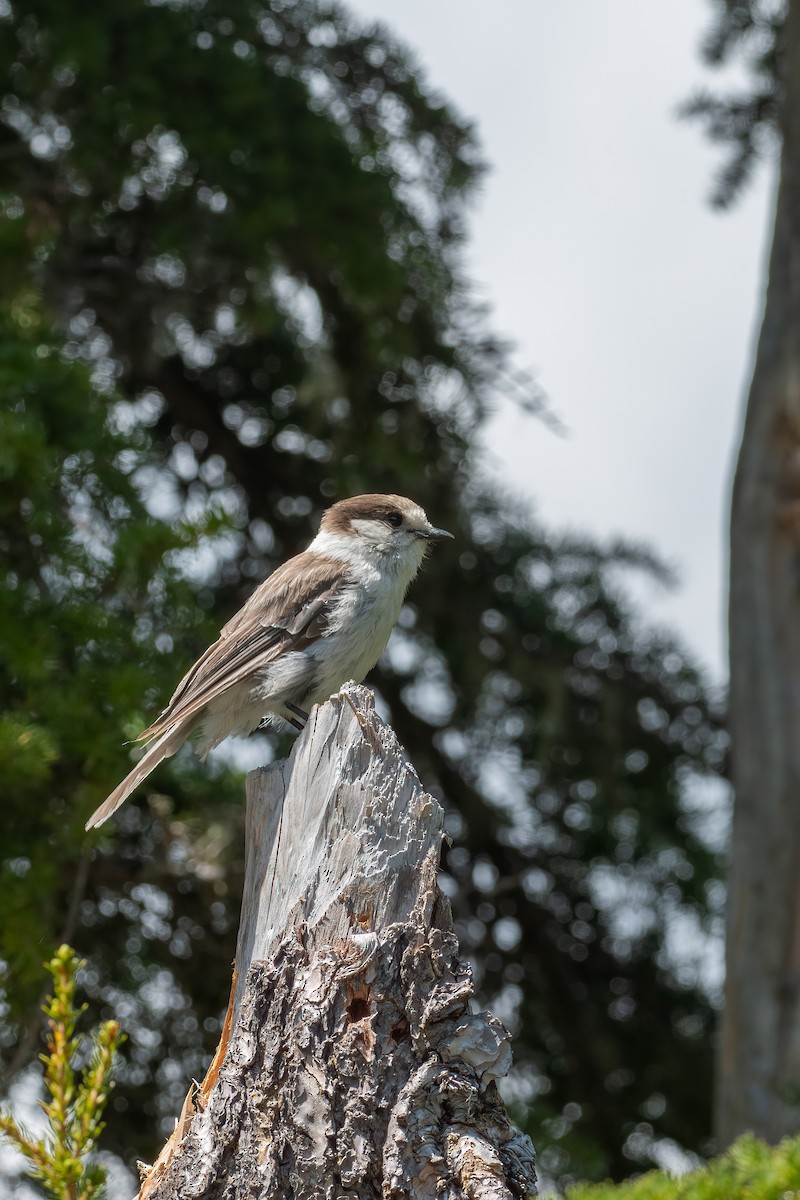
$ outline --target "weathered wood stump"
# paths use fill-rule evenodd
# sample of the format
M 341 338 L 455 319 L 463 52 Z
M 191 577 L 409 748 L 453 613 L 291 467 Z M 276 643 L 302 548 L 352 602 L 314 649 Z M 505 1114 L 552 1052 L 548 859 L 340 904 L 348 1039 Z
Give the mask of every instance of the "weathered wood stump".
M 138 1200 L 264 1200 L 280 1197 L 371 1200 L 407 1197 L 446 1200 L 521 1197 L 535 1192 L 534 1150 L 529 1138 L 512 1129 L 495 1083 L 511 1066 L 509 1034 L 490 1014 L 470 1012 L 471 971 L 459 958 L 449 905 L 436 884 L 443 830 L 443 809 L 425 792 L 392 731 L 376 715 L 370 691 L 347 684 L 329 703 L 314 709 L 289 758 L 248 776 L 245 885 L 234 975 L 226 1024 L 216 1056 L 200 1089 L 188 1097 L 175 1132 L 144 1182 Z

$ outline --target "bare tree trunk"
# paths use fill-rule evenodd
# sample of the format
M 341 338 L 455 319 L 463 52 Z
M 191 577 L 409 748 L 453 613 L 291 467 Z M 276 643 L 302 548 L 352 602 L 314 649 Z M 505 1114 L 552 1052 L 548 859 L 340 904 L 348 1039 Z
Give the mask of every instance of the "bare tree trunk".
M 730 636 L 732 759 L 735 802 L 727 929 L 727 973 L 717 1087 L 717 1134 L 723 1146 L 747 1128 L 772 1141 L 800 1129 L 800 1 L 791 0 L 786 24 L 781 101 L 783 142 L 780 180 L 766 304 L 733 492 L 731 530 Z
M 178 1127 L 142 1186 L 140 1200 L 358 1197 L 502 1200 L 535 1192 L 534 1152 L 529 1139 L 511 1128 L 495 1083 L 512 1061 L 508 1033 L 491 1015 L 470 1012 L 470 969 L 460 961 L 448 903 L 437 886 L 443 810 L 422 788 L 392 731 L 376 717 L 370 692 L 348 685 L 329 703 L 315 710 L 289 758 L 249 776 L 247 794 L 246 874 L 237 956 L 226 1028 L 208 1075 L 197 1093 L 188 1097 Z

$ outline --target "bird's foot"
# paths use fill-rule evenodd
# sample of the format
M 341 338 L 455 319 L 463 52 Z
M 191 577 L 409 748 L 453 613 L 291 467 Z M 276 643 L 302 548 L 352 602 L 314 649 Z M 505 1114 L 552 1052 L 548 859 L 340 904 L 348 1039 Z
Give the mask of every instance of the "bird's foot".
M 309 716 L 307 712 L 298 706 L 287 702 L 284 707 L 294 715 L 291 717 L 286 718 L 293 727 L 300 731 L 304 729 Z

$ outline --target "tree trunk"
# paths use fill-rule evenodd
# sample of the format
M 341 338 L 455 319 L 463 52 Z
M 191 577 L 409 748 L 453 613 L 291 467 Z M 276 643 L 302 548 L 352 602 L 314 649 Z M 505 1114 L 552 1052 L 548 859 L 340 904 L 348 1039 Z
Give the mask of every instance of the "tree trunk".
M 735 799 L 727 926 L 727 973 L 717 1085 L 717 1134 L 723 1146 L 747 1128 L 773 1142 L 800 1128 L 800 1 L 792 0 L 788 10 L 781 75 L 782 148 L 781 171 L 766 303 L 733 492 L 731 530 L 730 639 L 732 764 Z
M 247 791 L 246 873 L 236 961 L 225 1031 L 205 1081 L 187 1100 L 176 1130 L 143 1184 L 138 1200 L 301 1198 L 509 1198 L 535 1192 L 534 1154 L 530 1139 L 511 1128 L 495 1083 L 511 1065 L 509 1034 L 491 1015 L 470 1012 L 472 986 L 469 968 L 460 961 L 448 903 L 436 885 L 444 814 L 434 799 L 425 793 L 391 730 L 376 717 L 370 692 L 348 684 L 331 702 L 315 709 L 288 759 L 249 775 Z

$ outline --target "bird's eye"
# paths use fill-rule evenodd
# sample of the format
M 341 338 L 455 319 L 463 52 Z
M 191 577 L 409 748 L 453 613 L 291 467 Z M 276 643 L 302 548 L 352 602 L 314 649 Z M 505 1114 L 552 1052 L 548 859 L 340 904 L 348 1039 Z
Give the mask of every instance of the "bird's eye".
M 403 518 L 398 512 L 392 512 L 387 515 L 386 519 L 389 525 L 395 528 L 399 528 L 402 524 Z

